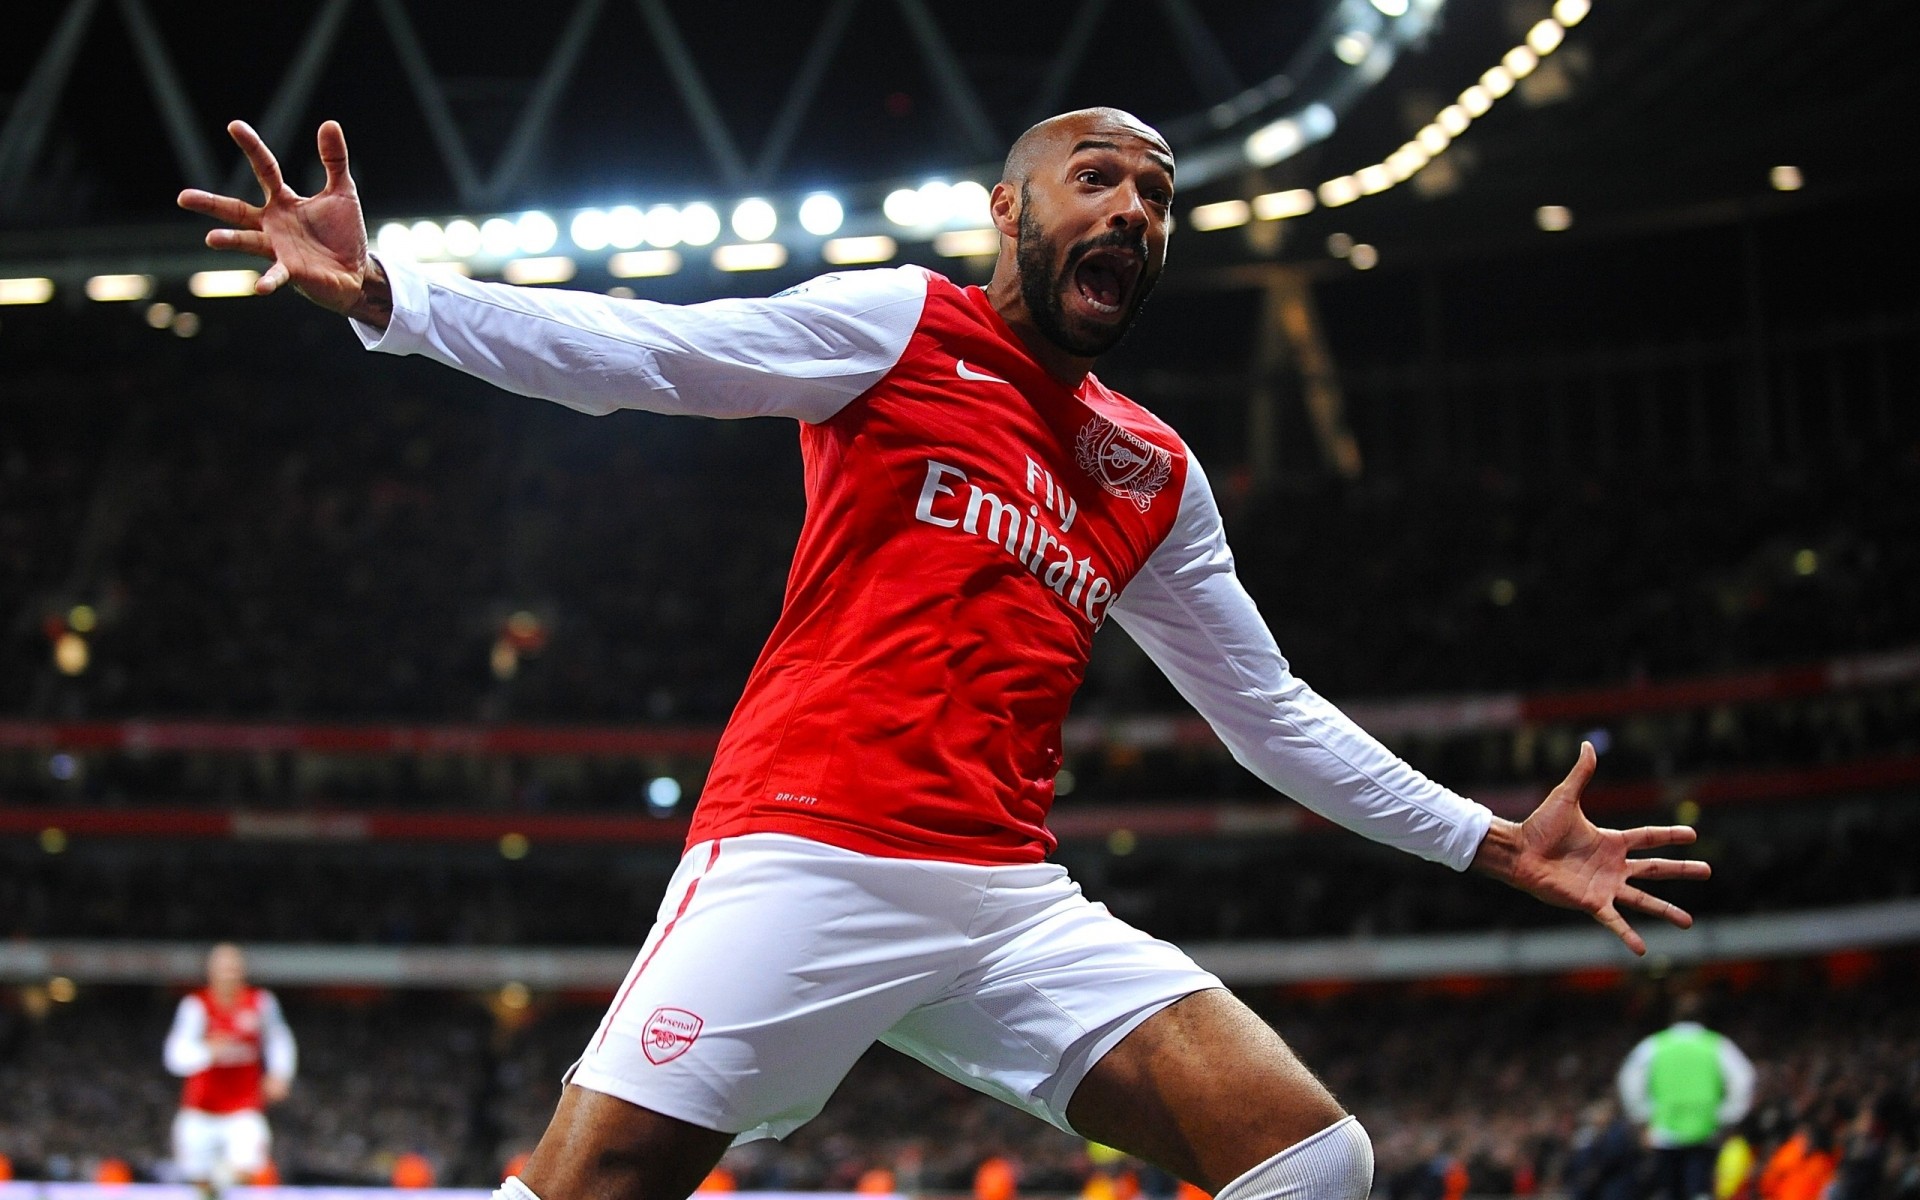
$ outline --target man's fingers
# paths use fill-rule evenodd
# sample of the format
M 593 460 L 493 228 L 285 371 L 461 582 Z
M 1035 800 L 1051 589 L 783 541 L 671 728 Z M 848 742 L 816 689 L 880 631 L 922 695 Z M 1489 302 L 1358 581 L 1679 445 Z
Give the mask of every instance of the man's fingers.
M 318 132 L 318 154 L 326 172 L 326 187 L 332 189 L 349 186 L 348 155 L 343 129 L 337 121 L 329 120 L 321 125 Z
M 284 179 L 277 161 L 262 139 L 246 122 L 237 120 L 229 123 L 228 132 L 237 145 L 241 148 L 266 196 L 270 199 L 284 187 Z
M 269 236 L 263 232 L 226 229 L 217 229 L 209 232 L 205 239 L 207 245 L 214 249 L 234 251 L 270 259 L 276 258 Z
M 1697 832 L 1692 826 L 1646 826 L 1623 831 L 1629 851 L 1659 847 L 1690 844 L 1697 840 Z
M 1711 877 L 1711 866 L 1703 861 L 1663 859 L 1628 859 L 1628 877 L 1650 880 L 1668 880 L 1673 879 L 1704 880 Z
M 261 209 L 236 198 L 214 194 L 197 189 L 186 189 L 176 198 L 179 207 L 243 229 L 259 229 L 261 224 Z
M 1613 904 L 1609 903 L 1593 914 L 1596 920 L 1616 936 L 1636 955 L 1644 955 L 1646 950 L 1644 941 L 1640 936 L 1619 913 Z
M 1581 793 L 1594 774 L 1597 764 L 1597 756 L 1590 742 L 1583 741 L 1575 764 L 1564 781 L 1553 790 L 1552 798 L 1569 799 L 1577 803 Z
M 1661 918 L 1682 929 L 1691 927 L 1693 919 L 1689 913 L 1673 904 L 1629 885 L 1624 885 L 1617 891 L 1616 900 L 1639 911 Z
M 256 282 L 254 286 L 255 294 L 263 296 L 271 294 L 288 281 L 289 272 L 283 263 L 276 261 Z

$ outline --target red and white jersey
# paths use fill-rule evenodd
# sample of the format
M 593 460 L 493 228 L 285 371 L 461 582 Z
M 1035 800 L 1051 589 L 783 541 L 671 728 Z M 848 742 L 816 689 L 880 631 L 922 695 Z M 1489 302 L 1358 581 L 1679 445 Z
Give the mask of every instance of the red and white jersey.
M 1111 615 L 1134 637 L 1251 771 L 1314 810 L 1366 835 L 1464 870 L 1484 836 L 1491 814 L 1414 771 L 1294 677 L 1237 577 L 1206 476 L 1173 430 L 1090 375 L 1071 391 L 1045 374 L 978 288 L 963 288 L 917 266 L 828 275 L 768 299 L 732 299 L 682 306 L 477 282 L 387 263 L 395 304 L 387 331 L 355 325 L 370 349 L 432 357 L 508 389 L 600 414 L 622 408 L 721 417 L 780 415 L 800 419 L 808 507 L 780 618 L 726 730 L 694 818 L 692 841 L 752 832 L 784 832 L 867 853 L 987 864 L 1037 862 L 1055 845 L 1046 828 L 1067 708 L 1084 675 L 1094 631 Z
M 231 1004 L 223 1004 L 209 988 L 195 991 L 182 998 L 164 1047 L 164 1061 L 170 1073 L 186 1077 L 180 1107 L 215 1114 L 263 1109 L 262 1078 L 268 1075 L 291 1080 L 295 1072 L 297 1053 L 293 1037 L 271 992 L 251 987 L 241 989 Z

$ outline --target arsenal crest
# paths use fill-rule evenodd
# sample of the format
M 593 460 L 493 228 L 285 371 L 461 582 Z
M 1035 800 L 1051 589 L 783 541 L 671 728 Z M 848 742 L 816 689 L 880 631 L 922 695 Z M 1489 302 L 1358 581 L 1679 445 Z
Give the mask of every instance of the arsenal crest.
M 1094 415 L 1075 437 L 1075 456 L 1079 467 L 1111 494 L 1128 499 L 1142 512 L 1146 512 L 1155 496 L 1166 484 L 1172 475 L 1172 457 L 1169 451 L 1155 446 L 1103 417 Z
M 661 1065 L 678 1057 L 689 1049 L 701 1031 L 703 1019 L 684 1009 L 663 1006 L 656 1009 L 647 1020 L 641 1036 L 643 1052 L 654 1065 Z

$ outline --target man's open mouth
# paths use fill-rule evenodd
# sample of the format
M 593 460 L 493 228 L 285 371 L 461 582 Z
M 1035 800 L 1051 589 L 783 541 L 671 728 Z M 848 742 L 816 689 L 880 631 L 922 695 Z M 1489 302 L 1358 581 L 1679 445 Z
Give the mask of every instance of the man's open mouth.
M 1072 278 L 1074 288 L 1089 307 L 1099 314 L 1111 316 L 1120 314 L 1133 291 L 1144 266 L 1142 258 L 1136 251 L 1114 247 L 1102 247 L 1088 251 L 1074 268 Z

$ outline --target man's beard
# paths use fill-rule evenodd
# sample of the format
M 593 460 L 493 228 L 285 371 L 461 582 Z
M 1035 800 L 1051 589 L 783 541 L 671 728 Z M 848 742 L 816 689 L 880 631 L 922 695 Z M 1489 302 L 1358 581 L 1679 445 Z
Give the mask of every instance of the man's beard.
M 1042 230 L 1033 214 L 1029 186 L 1023 183 L 1016 253 L 1021 292 L 1029 316 L 1042 335 L 1073 356 L 1095 358 L 1117 345 L 1131 327 L 1157 280 L 1157 273 L 1148 274 L 1146 250 L 1141 237 L 1121 229 L 1077 243 L 1068 251 L 1057 275 L 1052 266 L 1059 258 L 1057 243 Z M 1088 251 L 1105 247 L 1124 247 L 1138 250 L 1143 264 L 1125 315 L 1112 325 L 1090 325 L 1077 332 L 1070 327 L 1061 297 L 1066 286 L 1070 286 L 1075 268 Z

